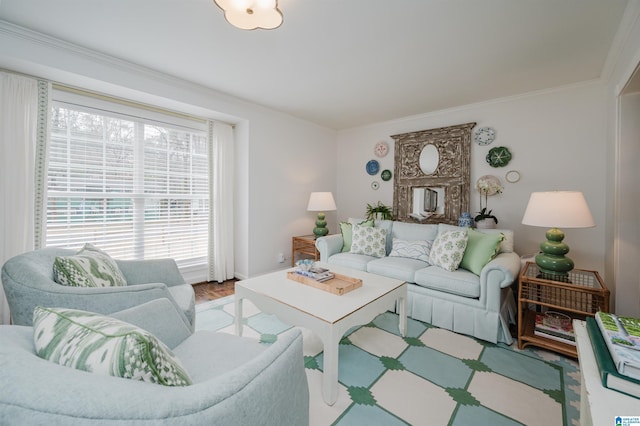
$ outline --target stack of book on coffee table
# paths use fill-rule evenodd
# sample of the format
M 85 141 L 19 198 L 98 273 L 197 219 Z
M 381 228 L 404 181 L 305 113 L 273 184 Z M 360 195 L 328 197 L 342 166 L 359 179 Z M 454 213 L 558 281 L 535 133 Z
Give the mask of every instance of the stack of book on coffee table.
M 640 319 L 620 316 L 608 313 L 598 312 L 594 318 L 587 318 L 586 326 L 592 345 L 603 386 L 635 397 L 640 399 Z
M 536 314 L 534 333 L 535 335 L 551 339 L 557 341 L 576 346 L 575 335 L 571 318 L 568 316 L 555 312 L 549 311 L 545 313 Z
M 294 270 L 297 274 L 311 278 L 316 281 L 321 282 L 327 281 L 334 278 L 334 274 L 326 268 L 316 266 L 312 266 L 310 269 L 306 270 L 299 268 L 294 268 Z

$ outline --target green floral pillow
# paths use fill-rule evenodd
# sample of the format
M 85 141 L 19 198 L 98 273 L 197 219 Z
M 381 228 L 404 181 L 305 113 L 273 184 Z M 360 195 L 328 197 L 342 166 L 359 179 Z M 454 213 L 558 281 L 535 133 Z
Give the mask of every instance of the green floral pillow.
M 350 252 L 356 254 L 362 254 L 377 257 L 384 257 L 386 254 L 386 229 L 372 227 L 361 225 L 353 225 L 353 230 L 352 243 Z
M 55 258 L 53 267 L 54 279 L 58 284 L 69 286 L 84 287 L 103 287 L 126 286 L 126 280 L 118 267 L 116 262 L 106 253 L 90 244 L 86 244 L 76 255 L 70 256 L 60 256 Z
M 350 222 L 340 222 L 340 227 L 343 240 L 343 247 L 341 252 L 350 252 L 352 243 L 353 228 L 352 230 L 353 224 Z M 363 226 L 374 227 L 374 220 L 366 220 L 357 224 Z
M 463 258 L 468 239 L 466 228 L 465 230 L 445 231 L 440 233 L 436 238 L 431 249 L 429 261 L 432 265 L 437 266 L 449 271 L 453 271 L 457 270 Z
M 172 386 L 184 386 L 192 384 L 192 380 L 170 349 L 149 332 L 117 319 L 88 312 L 73 309 L 36 307 L 33 315 L 34 342 L 37 355 L 44 359 L 69 367 L 89 372 Z

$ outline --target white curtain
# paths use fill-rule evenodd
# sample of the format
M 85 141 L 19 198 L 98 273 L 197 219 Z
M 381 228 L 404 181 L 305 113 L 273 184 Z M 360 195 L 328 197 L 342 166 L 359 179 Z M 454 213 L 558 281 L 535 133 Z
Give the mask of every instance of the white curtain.
M 231 125 L 224 123 L 209 121 L 209 180 L 210 184 L 209 203 L 209 281 L 216 281 L 221 282 L 234 277 L 234 243 L 233 232 L 234 228 L 233 215 L 234 198 L 233 193 L 233 170 L 234 158 L 233 129 Z
M 37 80 L 8 73 L 0 72 L 0 231 L 0 265 L 13 256 L 34 249 L 34 186 L 38 105 L 38 84 Z M 0 287 L 0 323 L 9 324 L 10 314 L 4 292 Z

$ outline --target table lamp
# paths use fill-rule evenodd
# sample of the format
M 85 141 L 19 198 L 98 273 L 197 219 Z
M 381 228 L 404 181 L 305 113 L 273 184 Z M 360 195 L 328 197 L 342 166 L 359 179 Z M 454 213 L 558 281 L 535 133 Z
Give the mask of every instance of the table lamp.
M 310 211 L 318 211 L 317 218 L 315 224 L 316 226 L 313 231 L 315 238 L 327 235 L 328 234 L 327 223 L 325 219 L 325 211 L 333 211 L 337 209 L 332 193 L 330 192 L 312 192 L 309 199 L 307 210 Z
M 565 279 L 574 266 L 574 262 L 569 258 L 565 256 L 569 251 L 569 246 L 563 240 L 565 235 L 559 228 L 581 228 L 594 227 L 595 223 L 582 192 L 572 191 L 552 191 L 548 192 L 532 192 L 522 220 L 522 224 L 551 228 L 546 233 L 547 241 L 540 245 L 541 253 L 534 258 L 541 274 Z

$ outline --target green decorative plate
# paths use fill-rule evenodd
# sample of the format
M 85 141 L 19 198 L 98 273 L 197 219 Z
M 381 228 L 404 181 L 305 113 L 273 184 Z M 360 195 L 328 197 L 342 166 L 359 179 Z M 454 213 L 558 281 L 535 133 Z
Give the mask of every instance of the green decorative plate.
M 497 147 L 490 149 L 486 157 L 486 161 L 488 162 L 490 166 L 495 167 L 503 167 L 507 165 L 510 161 L 512 159 L 512 155 L 509 150 L 505 147 Z
M 390 170 L 386 169 L 381 173 L 381 177 L 383 181 L 388 181 L 390 180 L 392 176 L 392 172 Z

